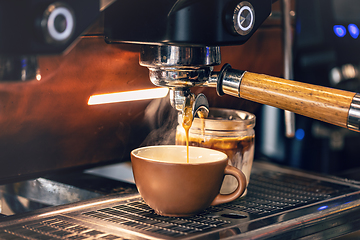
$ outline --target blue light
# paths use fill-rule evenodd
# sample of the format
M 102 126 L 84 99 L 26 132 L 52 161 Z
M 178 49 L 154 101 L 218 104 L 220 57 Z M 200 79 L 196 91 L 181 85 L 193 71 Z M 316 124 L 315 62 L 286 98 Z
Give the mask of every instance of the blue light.
M 22 59 L 21 62 L 21 67 L 24 68 L 27 66 L 27 62 L 26 59 Z
M 296 23 L 296 33 L 299 35 L 301 32 L 301 24 L 300 20 L 297 20 Z
M 206 47 L 206 57 L 208 58 L 210 55 L 210 48 L 208 47 Z
M 333 29 L 335 34 L 339 37 L 344 37 L 346 34 L 346 28 L 344 26 L 340 25 L 334 25 Z
M 319 211 L 324 210 L 328 208 L 329 207 L 325 205 L 320 207 L 317 209 Z
M 359 35 L 359 28 L 354 24 L 349 24 L 348 27 L 349 32 L 351 36 L 355 39 L 357 39 Z
M 305 135 L 305 131 L 302 129 L 297 129 L 295 133 L 295 136 L 297 140 L 302 140 L 303 139 Z

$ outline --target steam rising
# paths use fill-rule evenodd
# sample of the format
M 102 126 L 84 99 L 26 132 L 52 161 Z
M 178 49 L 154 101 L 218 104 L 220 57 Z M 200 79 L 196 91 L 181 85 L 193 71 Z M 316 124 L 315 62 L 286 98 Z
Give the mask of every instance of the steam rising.
M 177 125 L 178 113 L 175 109 L 171 107 L 169 97 L 168 95 L 166 98 L 158 99 L 153 100 L 147 107 L 145 111 L 144 117 L 151 129 L 151 131 L 145 139 L 141 145 L 142 146 L 167 145 L 171 145 L 175 144 L 176 129 Z

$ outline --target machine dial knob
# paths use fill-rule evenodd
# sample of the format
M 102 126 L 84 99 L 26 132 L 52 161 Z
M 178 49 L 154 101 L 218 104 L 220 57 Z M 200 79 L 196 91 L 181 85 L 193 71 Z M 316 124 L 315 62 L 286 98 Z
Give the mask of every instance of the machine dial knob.
M 72 10 L 69 6 L 64 3 L 57 2 L 48 6 L 44 12 L 42 17 L 41 24 L 42 31 L 46 42 L 50 44 L 63 44 L 67 42 L 72 36 L 74 32 L 75 26 L 75 18 L 74 14 Z
M 250 33 L 254 26 L 255 22 L 255 12 L 253 7 L 250 2 L 245 1 L 243 1 L 236 5 L 236 6 L 233 12 L 232 19 L 233 31 L 238 34 L 244 36 Z

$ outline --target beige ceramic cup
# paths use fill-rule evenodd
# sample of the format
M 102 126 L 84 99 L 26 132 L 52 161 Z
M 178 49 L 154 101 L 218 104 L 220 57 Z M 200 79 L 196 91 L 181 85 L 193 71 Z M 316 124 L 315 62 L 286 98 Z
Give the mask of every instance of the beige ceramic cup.
M 243 173 L 235 167 L 228 165 L 228 158 L 226 154 L 216 150 L 199 147 L 190 147 L 190 159 L 188 164 L 186 146 L 172 145 L 162 145 L 139 148 L 132 151 L 131 156 L 132 165 L 135 182 L 139 192 L 146 203 L 157 213 L 164 216 L 190 216 L 199 213 L 211 205 L 216 205 L 232 201 L 240 197 L 245 190 L 246 186 L 246 179 Z M 235 177 L 239 183 L 237 188 L 234 192 L 224 195 L 219 193 L 223 180 L 225 175 L 231 175 Z

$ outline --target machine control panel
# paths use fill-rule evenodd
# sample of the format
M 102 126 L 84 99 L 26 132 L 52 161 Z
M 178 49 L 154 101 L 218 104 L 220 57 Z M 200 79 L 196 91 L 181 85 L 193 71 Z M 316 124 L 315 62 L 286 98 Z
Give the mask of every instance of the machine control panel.
M 230 10 L 234 9 L 233 10 L 232 14 L 228 12 L 228 19 L 229 17 L 232 21 L 228 23 L 234 33 L 240 35 L 245 36 L 249 34 L 253 28 L 255 24 L 255 11 L 253 7 L 250 2 L 246 1 L 243 1 L 239 3 L 234 7 L 229 9 Z
M 65 44 L 73 35 L 75 28 L 75 17 L 74 12 L 71 7 L 64 3 L 57 2 L 49 5 L 44 12 L 40 23 L 44 38 L 45 41 L 50 44 Z
M 0 0 L 0 55 L 14 56 L 50 54 L 58 54 L 64 52 L 100 15 L 100 4 L 99 0 L 62 0 L 58 1 L 54 0 L 26 0 L 16 1 Z
M 111 7 L 105 10 L 105 40 L 110 43 L 119 42 L 145 44 L 187 46 L 212 46 L 239 45 L 245 43 L 260 26 L 263 22 L 271 13 L 272 0 L 198 0 L 194 1 L 186 0 L 157 0 L 153 1 L 141 0 L 128 2 L 120 1 L 115 2 Z

